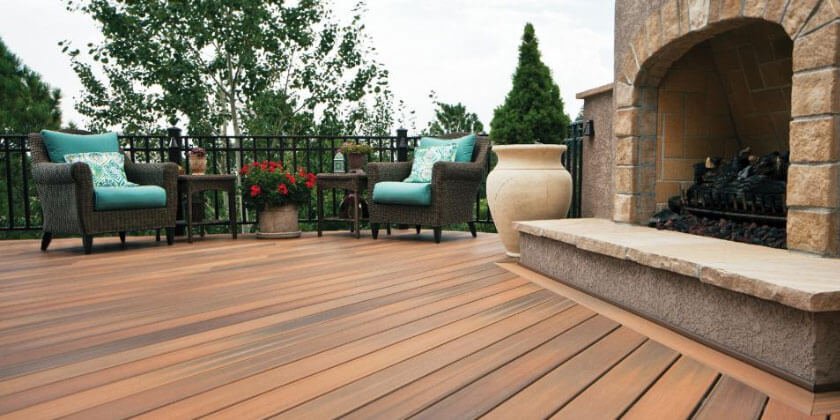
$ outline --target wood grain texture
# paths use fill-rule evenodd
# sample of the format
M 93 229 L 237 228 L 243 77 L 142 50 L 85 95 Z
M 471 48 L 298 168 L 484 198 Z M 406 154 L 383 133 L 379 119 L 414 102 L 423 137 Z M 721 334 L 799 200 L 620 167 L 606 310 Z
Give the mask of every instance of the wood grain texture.
M 557 419 L 574 419 L 600 417 L 617 418 L 646 391 L 649 386 L 675 361 L 679 354 L 653 341 L 647 341 L 593 384 L 584 392 L 558 411 L 552 418 Z
M 709 410 L 767 399 L 736 381 L 707 393 L 719 371 L 654 342 L 622 321 L 612 319 L 494 264 L 507 259 L 495 235 L 451 232 L 436 246 L 431 233 L 416 235 L 413 230 L 374 241 L 353 239 L 348 233 L 311 234 L 292 241 L 231 240 L 225 235 L 167 247 L 151 240 L 130 238 L 124 251 L 116 237 L 97 239 L 97 253 L 83 256 L 77 239 L 55 239 L 49 252 L 41 254 L 37 241 L 0 241 L 0 415 L 4 418 L 189 418 L 193 417 L 370 418 L 543 418 L 566 413 L 641 416 L 660 406 L 660 418 L 684 417 L 694 406 Z M 781 400 L 771 399 L 762 413 L 768 418 L 784 418 L 794 412 Z M 829 407 L 835 396 L 822 399 Z
M 716 371 L 687 357 L 682 357 L 662 375 L 662 376 L 630 409 L 622 418 L 629 419 L 648 419 L 653 417 L 674 418 L 688 418 L 695 410 L 706 394 L 716 381 L 719 375 Z
M 756 419 L 760 417 L 767 402 L 767 397 L 754 389 L 727 376 L 723 376 L 718 382 L 706 400 L 699 409 L 694 418 L 698 420 L 708 420 L 725 418 L 732 419 Z
M 761 420 L 827 420 L 829 416 L 823 415 L 813 415 L 813 416 L 804 414 L 774 400 L 770 399 L 767 404 L 762 415 Z

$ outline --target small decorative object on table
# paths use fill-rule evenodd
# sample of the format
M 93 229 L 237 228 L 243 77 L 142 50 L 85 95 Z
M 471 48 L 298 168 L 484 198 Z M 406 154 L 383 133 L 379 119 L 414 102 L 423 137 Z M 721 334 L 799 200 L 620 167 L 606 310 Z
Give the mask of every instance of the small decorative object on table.
M 364 172 L 364 168 L 367 163 L 368 156 L 372 150 L 371 146 L 367 144 L 354 143 L 350 142 L 344 142 L 340 148 L 340 152 L 346 155 L 348 167 L 350 172 L 357 172 L 359 171 Z
M 241 168 L 243 199 L 245 203 L 256 208 L 258 212 L 259 230 L 256 237 L 263 239 L 286 238 L 295 238 L 301 235 L 298 223 L 298 206 L 306 203 L 309 199 L 311 190 L 316 186 L 316 175 L 301 168 L 294 172 L 284 168 L 281 162 L 264 161 L 252 163 Z
M 205 149 L 200 147 L 194 147 L 189 150 L 188 155 L 189 163 L 190 167 L 190 171 L 192 175 L 204 175 L 206 171 L 207 162 L 206 158 L 207 154 Z
M 344 157 L 341 151 L 339 150 L 334 157 L 333 162 L 333 173 L 344 173 L 346 172 L 345 168 L 345 164 Z

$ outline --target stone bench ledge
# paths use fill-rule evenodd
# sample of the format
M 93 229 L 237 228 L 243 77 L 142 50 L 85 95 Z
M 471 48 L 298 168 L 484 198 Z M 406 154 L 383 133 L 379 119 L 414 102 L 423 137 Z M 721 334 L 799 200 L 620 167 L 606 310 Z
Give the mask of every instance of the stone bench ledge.
M 520 232 L 559 241 L 581 249 L 696 278 L 705 283 L 809 312 L 840 311 L 840 259 L 829 259 L 777 249 L 669 231 L 660 231 L 652 228 L 617 223 L 603 219 L 566 219 L 520 222 L 514 225 Z

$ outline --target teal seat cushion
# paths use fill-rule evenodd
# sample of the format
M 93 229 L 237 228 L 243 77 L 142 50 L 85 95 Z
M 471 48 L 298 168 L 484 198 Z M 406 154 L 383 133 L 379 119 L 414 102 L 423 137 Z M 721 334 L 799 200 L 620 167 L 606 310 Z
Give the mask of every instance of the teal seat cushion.
M 166 191 L 158 186 L 139 185 L 135 186 L 111 187 L 94 187 L 95 198 L 94 207 L 96 211 L 121 210 L 155 208 L 159 208 L 166 207 Z
M 108 133 L 89 135 L 83 135 L 71 134 L 47 130 L 42 130 L 41 134 L 51 162 L 58 163 L 65 163 L 65 155 L 72 154 L 96 152 L 119 152 L 119 142 L 116 133 Z
M 423 147 L 438 146 L 453 143 L 457 144 L 455 162 L 471 162 L 475 144 L 476 142 L 476 134 L 470 134 L 460 138 L 448 140 L 429 137 L 422 137 L 420 140 L 419 147 Z
M 421 206 L 429 206 L 431 203 L 431 183 L 425 183 L 387 182 L 380 182 L 375 184 L 373 194 L 373 202 L 380 204 L 391 204 Z

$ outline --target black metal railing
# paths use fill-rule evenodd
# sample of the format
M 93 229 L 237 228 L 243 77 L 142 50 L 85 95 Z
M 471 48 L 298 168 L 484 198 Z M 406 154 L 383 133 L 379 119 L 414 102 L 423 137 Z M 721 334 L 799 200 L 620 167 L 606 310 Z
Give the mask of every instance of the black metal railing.
M 591 120 L 578 120 L 569 125 L 567 136 L 563 143 L 567 146 L 567 150 L 563 157 L 564 165 L 570 173 L 572 177 L 573 186 L 572 201 L 568 215 L 569 218 L 581 218 L 583 167 L 583 139 L 594 134 L 591 132 L 593 125 Z
M 328 172 L 332 170 L 332 161 L 336 151 L 343 142 L 365 143 L 372 147 L 371 161 L 400 161 L 408 159 L 420 137 L 409 137 L 406 130 L 400 129 L 394 136 L 183 136 L 178 128 L 170 128 L 165 135 L 119 135 L 121 145 L 133 162 L 154 162 L 171 161 L 178 162 L 189 171 L 189 160 L 185 158 L 187 149 L 198 146 L 207 150 L 208 173 L 237 173 L 243 163 L 266 160 L 277 160 L 296 168 L 303 167 L 312 172 Z M 4 181 L 0 185 L 0 231 L 39 231 L 41 223 L 40 206 L 31 176 L 30 152 L 27 134 L 0 134 L 0 175 Z M 570 126 L 569 135 L 565 142 L 569 149 L 564 156 L 564 164 L 572 175 L 574 182 L 573 201 L 568 217 L 580 217 L 582 163 L 584 124 L 576 122 Z M 219 220 L 219 225 L 224 225 L 228 216 L 223 193 L 217 191 L 205 193 L 205 212 L 208 219 Z M 475 201 L 475 222 L 491 229 L 492 219 L 487 203 L 484 182 Z M 301 208 L 300 219 L 302 223 L 316 223 L 315 196 Z M 334 191 L 326 197 L 325 211 L 329 215 L 336 215 L 341 198 L 340 194 Z M 240 214 L 238 218 L 240 225 L 252 225 L 255 221 L 254 211 L 239 205 Z M 487 173 L 495 166 L 495 156 L 487 162 Z

